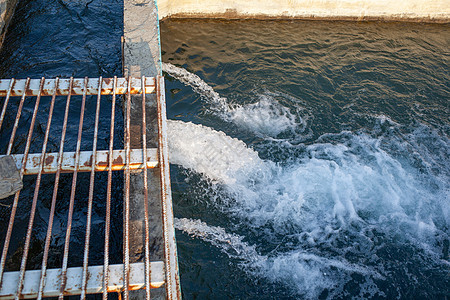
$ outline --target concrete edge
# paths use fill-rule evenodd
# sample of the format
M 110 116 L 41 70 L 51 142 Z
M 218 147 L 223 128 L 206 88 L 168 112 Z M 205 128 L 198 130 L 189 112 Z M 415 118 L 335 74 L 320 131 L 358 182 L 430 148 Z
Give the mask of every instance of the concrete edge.
M 239 14 L 234 11 L 228 11 L 224 13 L 177 13 L 166 16 L 159 20 L 162 21 L 172 19 L 206 19 L 229 20 L 306 20 L 329 21 L 347 21 L 388 22 L 402 22 L 421 23 L 444 24 L 450 24 L 450 17 L 421 17 L 402 15 L 376 16 L 362 16 L 358 17 L 354 16 L 332 16 L 304 15 L 291 16 L 283 15 L 273 16 L 275 15 L 255 14 Z

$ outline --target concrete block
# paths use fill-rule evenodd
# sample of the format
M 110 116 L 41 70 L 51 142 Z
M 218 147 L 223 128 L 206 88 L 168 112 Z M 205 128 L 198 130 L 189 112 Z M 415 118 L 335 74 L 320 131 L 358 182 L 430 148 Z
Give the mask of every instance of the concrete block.
M 20 173 L 16 166 L 14 159 L 10 156 L 4 156 L 0 158 L 0 200 L 14 194 L 23 188 L 23 184 L 21 178 Z

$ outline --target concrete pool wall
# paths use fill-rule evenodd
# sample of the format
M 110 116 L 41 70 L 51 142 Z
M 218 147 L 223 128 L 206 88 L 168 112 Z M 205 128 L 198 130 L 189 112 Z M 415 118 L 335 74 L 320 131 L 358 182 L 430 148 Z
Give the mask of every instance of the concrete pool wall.
M 353 20 L 391 20 L 425 22 L 447 23 L 450 18 L 450 0 L 405 0 L 401 1 L 379 0 L 279 0 L 275 1 L 263 0 L 247 0 L 243 1 L 231 0 L 157 0 L 159 12 L 159 16 L 161 20 L 168 17 L 185 18 L 223 18 L 227 19 L 258 18 L 275 18 L 320 19 Z
M 351 20 L 387 20 L 445 23 L 450 21 L 450 0 L 407 0 L 401 1 L 379 0 L 279 0 L 275 1 L 265 0 L 247 0 L 243 1 L 233 0 L 156 0 L 158 7 L 160 20 L 170 17 L 177 18 L 214 18 L 237 19 L 247 18 L 306 19 Z M 16 7 L 18 0 L 0 0 L 0 47 L 1 47 L 7 28 Z M 137 3 L 146 1 L 136 0 Z

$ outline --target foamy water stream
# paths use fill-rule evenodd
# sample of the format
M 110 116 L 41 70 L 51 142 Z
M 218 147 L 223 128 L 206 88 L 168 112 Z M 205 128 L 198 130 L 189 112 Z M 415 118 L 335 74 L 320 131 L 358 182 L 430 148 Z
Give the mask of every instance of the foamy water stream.
M 255 42 L 242 41 L 227 28 L 228 24 L 210 25 L 199 22 L 201 28 L 221 37 L 221 29 L 237 39 L 232 42 L 198 33 L 199 42 L 178 43 L 177 32 L 166 29 L 175 36 L 166 49 L 173 49 L 166 57 L 179 65 L 165 63 L 162 68 L 175 81 L 169 85 L 168 102 L 176 111 L 169 122 L 170 159 L 176 170 L 175 200 L 180 202 L 175 226 L 181 233 L 181 247 L 190 263 L 181 279 L 187 283 L 186 294 L 217 298 L 218 290 L 239 298 L 341 299 L 442 297 L 448 293 L 450 204 L 450 181 L 448 123 L 441 112 L 446 110 L 442 97 L 449 89 L 436 87 L 436 93 L 420 99 L 397 86 L 390 86 L 395 74 L 385 80 L 381 68 L 394 63 L 400 71 L 407 67 L 399 57 L 390 62 L 391 49 L 379 50 L 383 58 L 373 63 L 379 70 L 362 69 L 356 72 L 359 83 L 342 79 L 348 71 L 336 70 L 330 76 L 313 63 L 327 68 L 336 54 L 327 51 L 329 40 L 311 44 L 317 37 L 311 35 L 301 41 L 285 40 L 273 47 L 269 38 L 252 36 L 258 28 L 240 24 Z M 276 60 L 279 66 L 294 65 L 283 70 L 293 78 L 278 82 L 267 69 L 276 67 Z M 366 50 L 372 46 L 362 41 L 348 48 L 362 47 L 367 61 L 380 54 Z M 295 43 L 317 50 L 304 53 L 300 64 L 291 58 L 302 48 Z M 338 53 L 346 38 L 336 34 L 332 45 Z M 349 56 L 334 64 L 356 64 L 355 59 Z M 319 71 L 320 75 L 311 85 L 307 85 L 304 73 L 313 79 Z M 432 75 L 416 69 L 409 74 L 422 73 L 422 79 Z M 295 25 L 282 23 L 274 26 L 279 30 Z M 225 256 L 228 265 L 221 256 L 208 257 L 217 250 Z M 196 273 L 188 269 L 198 264 L 203 267 Z M 205 286 L 215 286 L 210 292 L 201 290 Z M 225 52 L 242 42 L 242 48 Z M 209 39 L 210 46 L 203 48 L 201 43 Z M 347 39 L 359 41 L 359 33 Z M 404 97 L 414 97 L 414 104 L 409 101 Z M 384 97 L 394 97 L 392 104 Z M 364 72 L 369 72 L 374 77 L 366 77 Z M 430 118 L 430 109 L 437 112 Z M 365 39 L 372 34 L 363 33 Z
M 283 250 L 275 249 L 265 254 L 257 252 L 260 245 L 245 243 L 245 237 L 230 233 L 222 228 L 208 225 L 200 220 L 180 219 L 176 220 L 176 228 L 218 247 L 232 259 L 238 259 L 242 268 L 254 275 L 268 278 L 272 282 L 279 282 L 294 287 L 295 292 L 310 298 L 317 298 L 323 290 L 333 288 L 331 294 L 337 297 L 354 273 L 362 276 L 360 295 L 384 295 L 376 287 L 374 280 L 388 280 L 389 274 L 382 258 L 377 257 L 377 252 L 394 242 L 407 245 L 423 253 L 437 265 L 443 264 L 448 266 L 448 262 L 442 259 L 442 249 L 435 245 L 442 244 L 448 237 L 445 229 L 450 220 L 448 202 L 448 182 L 443 178 L 426 175 L 438 188 L 432 188 L 423 182 L 424 175 L 393 156 L 381 145 L 399 142 L 388 137 L 372 138 L 368 133 L 344 131 L 340 133 L 323 135 L 315 143 L 305 147 L 303 156 L 288 164 L 282 166 L 271 161 L 260 159 L 257 153 L 242 142 L 227 136 L 222 132 L 200 125 L 178 121 L 169 121 L 169 134 L 171 162 L 202 174 L 212 187 L 221 186 L 221 201 L 212 205 L 239 219 L 244 226 L 256 231 L 264 229 L 264 237 L 259 237 L 270 242 L 271 236 L 288 235 L 291 245 Z M 259 108 L 257 114 L 272 115 L 269 123 L 283 123 L 287 117 L 283 111 L 257 103 L 250 106 Z M 254 120 L 255 110 L 244 107 L 238 107 L 240 119 L 230 119 L 225 115 L 220 115 L 226 120 L 245 127 L 247 120 Z M 388 126 L 395 131 L 400 126 L 383 117 L 377 117 L 378 126 Z M 225 99 L 214 92 L 209 100 L 211 105 L 222 104 L 226 107 Z M 448 140 L 431 131 L 430 135 L 443 145 L 448 145 Z M 252 128 L 264 134 L 271 130 L 260 123 Z M 415 142 L 424 136 L 400 136 L 407 141 L 412 138 Z M 194 76 L 183 70 L 184 83 Z M 292 123 L 285 129 L 294 130 L 298 124 Z M 171 76 L 177 77 L 171 66 Z M 212 91 L 211 86 L 200 90 Z M 348 258 L 349 254 L 359 259 Z

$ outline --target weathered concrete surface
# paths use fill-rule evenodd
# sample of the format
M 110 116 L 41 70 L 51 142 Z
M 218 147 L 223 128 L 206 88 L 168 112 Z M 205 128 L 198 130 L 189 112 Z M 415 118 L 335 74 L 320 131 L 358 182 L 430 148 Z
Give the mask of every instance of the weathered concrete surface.
M 124 25 L 123 54 L 124 76 L 150 76 L 155 77 L 161 73 L 160 62 L 159 34 L 157 12 L 154 0 L 124 0 Z M 144 242 L 145 238 L 144 215 L 144 188 L 143 171 L 132 172 L 130 184 L 130 262 L 142 262 L 144 258 Z M 148 169 L 148 195 L 150 231 L 150 261 L 164 261 L 164 250 L 161 205 L 161 193 L 159 169 Z M 131 148 L 142 148 L 142 97 L 136 96 L 131 98 Z M 146 97 L 147 147 L 157 147 L 158 134 L 156 96 L 152 94 Z M 151 290 L 152 299 L 165 299 L 165 293 L 164 288 Z M 132 299 L 145 299 L 145 290 L 141 290 L 129 293 Z
M 14 13 L 15 8 L 17 4 L 18 0 L 0 0 L 0 48 L 1 48 L 9 23 Z
M 404 0 L 400 1 L 382 0 L 260 0 L 248 0 L 244 1 L 232 0 L 158 0 L 158 4 L 160 19 L 168 17 L 224 18 L 230 19 L 237 18 L 289 18 L 359 20 L 391 20 L 437 22 L 449 22 L 450 16 L 450 0 Z
M 10 156 L 4 156 L 0 158 L 0 199 L 2 199 L 12 195 L 23 188 L 23 184 L 21 178 L 20 173 L 16 166 L 14 159 Z

